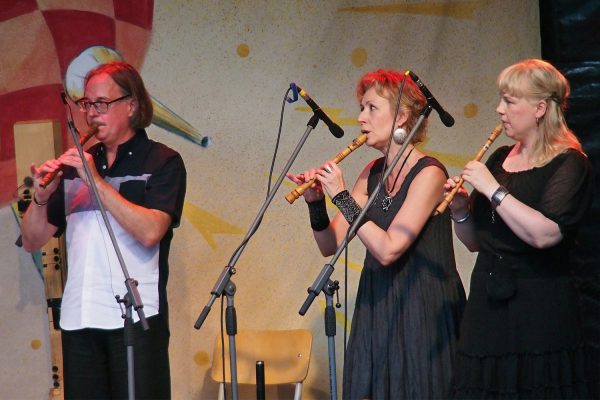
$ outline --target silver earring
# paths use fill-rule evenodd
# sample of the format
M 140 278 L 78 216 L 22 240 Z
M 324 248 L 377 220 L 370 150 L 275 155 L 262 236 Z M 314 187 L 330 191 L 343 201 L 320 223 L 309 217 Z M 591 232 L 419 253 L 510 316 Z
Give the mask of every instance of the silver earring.
M 405 129 L 401 128 L 397 128 L 393 133 L 393 139 L 395 143 L 400 145 L 404 143 L 405 142 L 407 137 L 407 133 Z

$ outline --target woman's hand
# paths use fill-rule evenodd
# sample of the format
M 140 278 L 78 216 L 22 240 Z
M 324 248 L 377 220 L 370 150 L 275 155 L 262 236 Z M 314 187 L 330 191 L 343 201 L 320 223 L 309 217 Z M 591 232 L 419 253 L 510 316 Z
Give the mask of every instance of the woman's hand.
M 312 202 L 324 199 L 323 189 L 320 182 L 316 180 L 303 194 L 306 202 Z M 316 169 L 311 169 L 299 174 L 286 173 L 287 179 L 289 179 L 297 185 L 302 185 L 312 179 L 316 177 Z
M 484 164 L 478 161 L 473 160 L 468 162 L 463 170 L 461 175 L 464 180 L 472 185 L 474 189 L 481 193 L 489 199 L 499 186 L 499 184 L 495 178 Z
M 332 198 L 339 193 L 346 190 L 346 186 L 342 171 L 337 164 L 331 161 L 327 161 L 329 162 L 324 163 L 320 170 L 316 170 L 317 178 L 328 195 Z
M 462 185 L 455 194 L 452 200 L 448 205 L 452 214 L 460 217 L 467 214 L 469 211 L 469 200 L 468 193 Z M 460 181 L 460 176 L 456 176 L 452 178 L 448 178 L 444 186 L 444 198 L 457 186 Z

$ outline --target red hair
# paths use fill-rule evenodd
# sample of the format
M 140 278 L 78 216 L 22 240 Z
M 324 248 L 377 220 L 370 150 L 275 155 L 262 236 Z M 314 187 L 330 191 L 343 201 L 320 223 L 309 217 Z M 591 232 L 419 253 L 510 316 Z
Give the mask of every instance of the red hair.
M 370 88 L 375 87 L 377 94 L 389 100 L 391 110 L 395 110 L 398 100 L 399 92 L 403 81 L 404 86 L 400 102 L 400 107 L 399 114 L 405 114 L 407 119 L 404 127 L 408 133 L 413 129 L 422 111 L 426 106 L 427 100 L 413 81 L 403 73 L 393 70 L 378 69 L 378 70 L 366 73 L 360 80 L 356 88 L 356 95 L 359 102 L 361 102 L 364 95 Z M 428 119 L 424 119 L 415 135 L 413 136 L 412 143 L 416 143 L 421 142 L 425 138 Z

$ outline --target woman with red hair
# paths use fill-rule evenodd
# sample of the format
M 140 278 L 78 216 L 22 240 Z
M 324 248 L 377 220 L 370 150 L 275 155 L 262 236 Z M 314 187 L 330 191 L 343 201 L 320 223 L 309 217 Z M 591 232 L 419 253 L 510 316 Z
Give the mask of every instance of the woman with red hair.
M 385 181 L 357 231 L 357 236 L 366 248 L 364 267 L 361 274 L 344 368 L 343 398 L 348 399 L 417 399 L 446 397 L 450 389 L 451 370 L 459 323 L 465 299 L 464 290 L 455 266 L 450 218 L 448 213 L 432 217 L 432 212 L 441 199 L 447 174 L 444 166 L 415 147 L 425 136 L 426 120 L 424 120 Z M 311 228 L 323 256 L 332 255 L 344 239 L 351 224 L 365 205 L 407 138 L 427 104 L 426 99 L 412 80 L 404 74 L 394 71 L 379 70 L 363 75 L 356 90 L 361 112 L 358 117 L 362 133 L 367 135 L 366 145 L 388 155 L 367 163 L 350 193 L 346 188 L 342 170 L 334 162 L 327 162 L 322 167 L 306 171 L 302 174 L 289 176 L 297 185 L 316 177 L 317 182 L 303 194 L 309 207 Z M 328 194 L 339 211 L 330 223 L 325 206 L 324 191 Z

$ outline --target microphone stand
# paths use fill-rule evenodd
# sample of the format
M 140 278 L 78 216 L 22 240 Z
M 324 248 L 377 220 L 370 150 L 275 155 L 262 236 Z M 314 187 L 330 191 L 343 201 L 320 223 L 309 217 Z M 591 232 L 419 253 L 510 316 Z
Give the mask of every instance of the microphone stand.
M 238 399 L 237 380 L 237 371 L 235 341 L 235 335 L 237 332 L 237 325 L 236 314 L 234 306 L 234 296 L 236 289 L 235 285 L 231 278 L 236 272 L 235 266 L 242 252 L 245 248 L 250 238 L 256 231 L 268 207 L 275 195 L 282 182 L 312 130 L 315 128 L 320 118 L 314 113 L 308 123 L 304 134 L 286 164 L 281 174 L 271 190 L 240 245 L 233 254 L 228 264 L 223 270 L 218 279 L 211 292 L 211 296 L 207 304 L 201 312 L 194 326 L 195 329 L 200 329 L 210 310 L 217 297 L 220 297 L 224 291 L 227 297 L 226 326 L 227 333 L 229 337 L 230 367 L 231 374 L 232 396 L 234 400 Z
M 124 260 L 104 207 L 100 200 L 97 187 L 92 177 L 88 163 L 84 155 L 83 146 L 80 144 L 78 135 L 72 119 L 68 116 L 67 124 L 82 161 L 89 187 L 92 189 L 92 193 L 104 221 L 105 225 L 119 262 L 125 279 L 125 284 L 127 292 L 122 300 L 119 295 L 115 296 L 118 303 L 123 303 L 126 308 L 126 313 L 124 317 L 124 339 L 127 350 L 128 392 L 128 396 L 129 400 L 135 400 L 134 352 L 133 349 L 134 338 L 134 334 L 132 312 L 132 308 L 137 311 L 141 323 L 144 330 L 150 329 L 143 310 L 143 304 L 137 288 L 137 282 L 130 277 Z
M 383 182 L 385 182 L 418 129 L 424 119 L 428 117 L 432 110 L 432 106 L 428 102 L 416 123 L 404 142 L 396 155 L 392 160 L 389 167 L 385 169 L 384 175 L 369 198 L 360 213 L 350 226 L 346 236 L 332 257 L 329 263 L 325 264 L 312 286 L 308 288 L 308 296 L 299 311 L 299 315 L 304 315 L 318 294 L 322 291 L 326 297 L 326 305 L 332 308 L 328 313 L 327 306 L 325 313 L 325 324 L 326 330 L 330 330 L 331 323 L 335 324 L 335 315 L 332 305 L 332 287 L 335 287 L 335 282 L 332 282 L 330 278 L 334 270 L 333 266 L 344 250 L 351 238 L 353 238 L 360 224 L 371 205 L 377 197 Z M 327 332 L 328 340 L 331 399 L 337 399 L 337 391 L 335 359 L 335 343 L 330 335 L 331 332 Z

